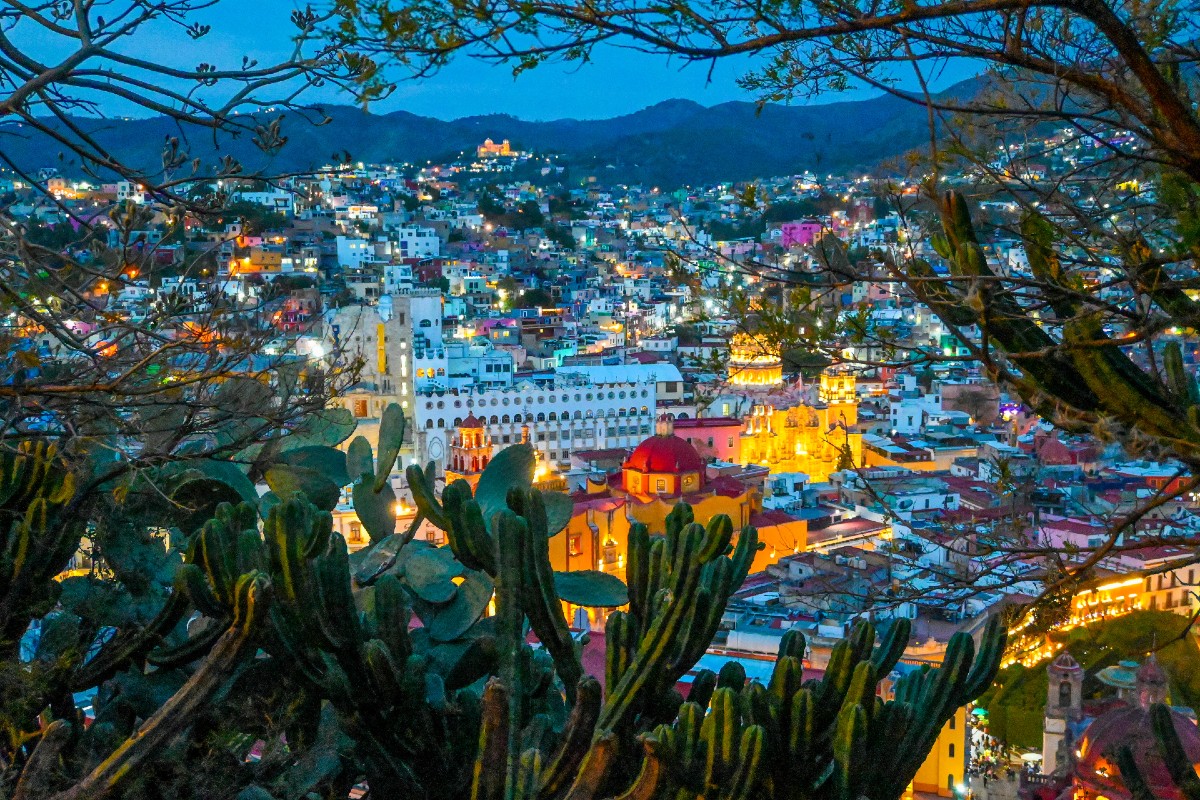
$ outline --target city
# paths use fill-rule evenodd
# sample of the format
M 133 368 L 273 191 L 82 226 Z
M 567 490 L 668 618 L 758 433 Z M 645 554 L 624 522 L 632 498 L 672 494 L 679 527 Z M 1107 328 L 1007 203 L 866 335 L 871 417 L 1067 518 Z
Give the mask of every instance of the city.
M 355 161 L 367 148 L 332 110 L 315 127 L 286 100 L 235 113 L 162 84 L 140 84 L 142 115 L 101 124 L 83 112 L 98 86 L 26 63 L 0 35 L 4 91 L 0 164 L 4 445 L 0 449 L 0 622 L 2 626 L 0 796 L 23 800 L 106 797 L 285 798 L 990 798 L 994 800 L 1193 800 L 1200 797 L 1200 384 L 1200 118 L 1175 65 L 1149 67 L 1170 89 L 1144 76 L 1126 99 L 1072 72 L 1019 64 L 1086 93 L 1076 106 L 1056 105 L 1029 75 L 993 74 L 902 97 L 917 127 L 867 155 L 796 143 L 787 173 L 759 154 L 699 165 L 688 148 L 721 125 L 715 108 L 646 108 L 639 116 L 539 124 L 501 115 L 477 117 L 432 157 Z M 375 103 L 394 90 L 375 61 L 386 53 L 415 69 L 474 47 L 503 62 L 537 57 L 491 28 L 539 24 L 540 51 L 586 60 L 572 37 L 632 35 L 652 52 L 738 53 L 724 31 L 744 10 L 672 36 L 622 1 L 605 16 L 580 22 L 575 4 L 501 5 L 470 21 L 448 6 L 336 4 L 337 29 L 310 12 L 293 12 L 311 59 L 196 75 L 260 91 L 297 78 Z M 75 19 L 49 6 L 0 12 L 14 26 L 34 21 L 135 75 L 124 54 L 86 41 L 115 24 L 87 2 Z M 194 135 L 160 132 L 171 118 L 185 126 L 212 119 L 213 164 Z M 803 119 L 868 113 L 870 100 L 803 107 Z M 861 82 L 890 54 L 831 62 Z M 1103 33 L 1097 70 L 1126 82 Z M 1191 12 L 1170 32 L 1190 66 Z M 820 31 L 802 35 L 824 59 L 841 48 Z M 766 22 L 804 33 L 809 22 L 758 9 Z M 912 35 L 934 48 L 945 46 L 937 26 Z M 61 93 L 33 102 L 39 73 Z M 1155 13 L 1116 5 L 1113 19 Z

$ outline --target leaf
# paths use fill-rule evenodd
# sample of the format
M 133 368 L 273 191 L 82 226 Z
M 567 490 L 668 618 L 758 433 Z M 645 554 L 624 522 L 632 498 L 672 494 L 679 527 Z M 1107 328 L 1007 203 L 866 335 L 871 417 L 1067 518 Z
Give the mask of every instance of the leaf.
M 419 594 L 423 587 L 440 582 L 446 582 L 463 574 L 464 568 L 454 557 L 452 553 L 444 549 L 430 549 L 414 554 L 404 563 L 403 574 L 408 584 Z M 421 595 L 424 599 L 434 602 Z
M 352 479 L 347 467 L 347 454 L 333 447 L 322 445 L 312 445 L 286 450 L 280 456 L 280 461 L 291 466 L 302 467 L 314 470 L 340 487 L 349 484 Z
M 207 477 L 224 482 L 236 491 L 245 502 L 256 503 L 259 499 L 258 493 L 253 483 L 239 466 L 232 462 L 209 459 L 205 459 L 195 463 L 194 468 L 200 471 Z
M 379 542 L 394 534 L 396 526 L 396 516 L 395 512 L 396 496 L 390 484 L 385 484 L 379 492 L 372 491 L 372 484 L 363 480 L 353 485 L 352 494 L 355 511 L 360 521 L 365 528 L 372 542 Z
M 402 570 L 403 564 L 417 553 L 434 547 L 430 543 L 420 540 L 405 542 L 401 534 L 393 534 L 379 542 L 350 555 L 350 559 L 354 568 L 354 580 L 359 585 L 364 585 L 383 572 Z
M 378 440 L 378 463 L 375 473 L 375 485 L 377 489 L 387 482 L 395 464 L 397 457 L 402 446 L 406 422 L 402 408 L 396 403 L 391 403 L 385 408 L 381 417 Z
M 370 474 L 373 481 L 374 471 L 374 465 L 372 448 L 368 440 L 362 436 L 357 436 L 351 442 L 346 453 L 346 469 L 352 479 L 357 479 L 365 474 Z
M 506 500 L 509 490 L 513 488 L 528 490 L 532 485 L 535 466 L 535 457 L 533 448 L 527 444 L 518 444 L 503 449 L 488 463 L 480 477 L 475 493 L 475 498 L 481 508 L 485 522 L 490 521 L 492 515 L 506 507 Z
M 565 529 L 569 524 L 573 515 L 574 503 L 568 495 L 560 492 L 543 492 L 542 496 L 545 507 L 548 526 L 548 535 L 553 536 Z
M 486 610 L 494 592 L 494 583 L 483 572 L 471 572 L 458 587 L 458 591 L 450 604 L 430 615 L 428 619 L 422 617 L 432 639 L 439 642 L 445 642 L 455 640 L 467 632 L 480 618 Z
M 284 450 L 305 446 L 316 445 L 336 446 L 351 436 L 357 427 L 357 423 L 352 413 L 346 408 L 327 408 L 309 415 L 289 436 L 284 437 L 282 446 Z
M 449 580 L 439 580 L 412 587 L 413 590 L 421 600 L 434 605 L 443 605 L 453 600 L 457 594 L 457 586 Z
M 278 497 L 285 499 L 297 492 L 304 494 L 307 499 L 322 510 L 330 511 L 336 507 L 341 495 L 340 488 L 314 469 L 279 464 L 268 469 L 265 476 L 267 484 Z
M 628 591 L 626 585 L 619 579 L 612 575 L 594 570 L 581 570 L 568 572 L 554 572 L 554 588 L 561 600 L 577 605 L 591 607 L 614 607 L 628 604 Z

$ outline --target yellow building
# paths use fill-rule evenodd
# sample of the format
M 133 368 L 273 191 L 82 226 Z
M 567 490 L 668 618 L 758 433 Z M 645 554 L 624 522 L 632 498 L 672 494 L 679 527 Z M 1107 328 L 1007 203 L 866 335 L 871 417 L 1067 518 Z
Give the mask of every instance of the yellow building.
M 779 386 L 782 382 L 782 360 L 778 346 L 769 344 L 757 337 L 739 332 L 733 336 L 730 342 L 728 373 L 727 383 L 734 386 L 745 386 L 766 387 Z
M 747 525 L 754 525 L 765 548 L 761 549 L 750 571 L 759 572 L 782 557 L 803 550 L 807 543 L 807 523 L 781 512 L 762 510 L 760 489 L 731 476 L 708 477 L 704 462 L 691 444 L 674 434 L 673 421 L 665 416 L 658 421 L 655 435 L 642 442 L 625 461 L 619 474 L 601 482 L 590 482 L 586 493 L 576 496 L 574 515 L 565 533 L 551 540 L 551 562 L 556 570 L 600 569 L 625 580 L 626 541 L 631 523 L 644 522 L 653 535 L 665 532 L 665 518 L 681 499 L 691 505 L 697 521 L 704 522 L 721 513 L 729 516 L 737 531 Z
M 769 467 L 772 472 L 799 472 L 808 474 L 813 482 L 825 482 L 830 474 L 846 466 L 846 461 L 855 466 L 862 464 L 862 436 L 852 430 L 857 424 L 858 402 L 855 387 L 855 376 L 847 373 L 827 372 L 821 375 L 816 404 L 798 401 L 788 407 L 779 407 L 769 402 L 756 403 L 745 420 L 745 428 L 741 436 L 741 456 L 743 464 L 759 464 Z M 790 399 L 782 395 L 779 400 L 787 404 Z
M 505 139 L 500 143 L 495 143 L 492 139 L 488 138 L 477 149 L 477 158 L 510 157 L 514 155 L 509 139 Z
M 927 793 L 934 793 L 942 797 L 956 796 L 956 788 L 965 783 L 965 770 L 967 759 L 967 732 L 966 709 L 960 707 L 943 727 L 933 747 L 914 778 L 912 788 L 917 791 Z

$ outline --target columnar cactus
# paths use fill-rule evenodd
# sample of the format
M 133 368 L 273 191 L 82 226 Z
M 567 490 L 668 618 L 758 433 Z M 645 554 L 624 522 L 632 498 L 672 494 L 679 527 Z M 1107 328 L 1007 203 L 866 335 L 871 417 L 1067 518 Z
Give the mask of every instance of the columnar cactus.
M 71 473 L 62 462 L 55 446 L 40 442 L 22 442 L 13 450 L 0 450 L 0 647 L 8 651 L 25 631 L 31 619 L 47 613 L 56 601 L 59 587 L 53 578 L 64 569 L 79 546 L 84 520 L 66 516 L 62 513 L 74 497 L 75 483 Z
M 997 671 L 1006 636 L 998 618 L 990 621 L 977 659 L 973 639 L 964 633 L 952 637 L 943 666 L 914 672 L 898 681 L 894 700 L 876 698 L 878 682 L 894 669 L 908 641 L 908 621 L 897 620 L 877 648 L 873 626 L 863 623 L 834 649 L 823 679 L 804 682 L 802 660 L 807 645 L 798 631 L 785 634 L 769 687 L 747 682 L 740 666 L 732 662 L 718 675 L 703 670 L 695 678 L 686 703 L 674 687 L 710 645 L 730 595 L 742 584 L 759 545 L 754 528 L 745 528 L 735 537 L 731 521 L 722 515 L 698 525 L 689 506 L 681 503 L 671 512 L 661 535 L 635 523 L 629 532 L 627 609 L 611 613 L 606 623 L 606 695 L 600 703 L 593 680 L 580 676 L 578 643 L 570 638 L 545 557 L 548 525 L 545 496 L 506 470 L 484 475 L 476 492 L 463 482 L 450 485 L 438 501 L 419 470 L 409 468 L 409 481 L 426 517 L 445 528 L 453 551 L 465 562 L 496 577 L 498 664 L 483 696 L 483 718 L 470 794 L 482 800 L 517 797 L 582 800 L 595 797 L 680 798 L 897 798 L 904 792 L 949 717 L 987 688 Z M 574 709 L 565 721 L 557 710 L 569 698 L 565 691 L 548 688 L 555 679 L 576 685 Z M 533 652 L 525 641 L 525 630 L 535 631 L 544 648 Z M 494 504 L 499 484 L 512 481 L 503 505 Z M 546 695 L 562 698 L 544 706 Z
M 491 800 L 590 800 L 594 798 L 777 798 L 893 800 L 902 793 L 951 713 L 985 689 L 997 668 L 1004 635 L 997 619 L 990 622 L 979 656 L 966 633 L 952 638 L 942 667 L 914 672 L 898 681 L 894 700 L 876 698 L 878 682 L 893 670 L 908 640 L 908 623 L 896 621 L 877 647 L 874 629 L 865 622 L 833 650 L 823 678 L 803 680 L 804 636 L 786 633 L 769 685 L 749 681 L 738 663 L 696 674 L 686 699 L 675 688 L 712 642 L 727 602 L 744 580 L 760 545 L 753 527 L 737 531 L 723 514 L 701 524 L 683 502 L 671 512 L 661 533 L 635 523 L 629 532 L 627 584 L 599 571 L 553 572 L 548 543 L 570 522 L 570 500 L 532 487 L 533 453 L 526 445 L 507 449 L 492 460 L 475 489 L 457 481 L 436 497 L 430 469 L 409 468 L 408 477 L 422 515 L 446 530 L 450 544 L 440 548 L 383 525 L 366 548 L 351 556 L 328 511 L 299 491 L 316 464 L 342 463 L 306 444 L 293 450 L 277 495 L 264 503 L 222 504 L 190 538 L 172 592 L 150 624 L 117 634 L 74 673 L 78 686 L 101 684 L 95 722 L 83 732 L 77 715 L 65 714 L 43 731 L 37 748 L 27 753 L 18 796 L 25 800 L 101 797 L 130 789 L 141 765 L 169 763 L 169 745 L 196 753 L 222 741 L 219 763 L 244 797 L 342 796 L 359 781 L 381 796 Z M 587 637 L 571 633 L 564 604 L 620 607 L 606 620 L 606 690 L 582 668 Z M 342 456 L 361 493 L 385 495 L 400 422 L 393 420 L 379 462 L 362 442 Z M 239 716 L 214 740 L 225 700 L 254 704 L 284 680 L 293 692 L 277 726 Z M 180 688 L 152 704 L 140 691 L 142 680 Z M 244 757 L 257 737 L 274 753 L 254 765 Z

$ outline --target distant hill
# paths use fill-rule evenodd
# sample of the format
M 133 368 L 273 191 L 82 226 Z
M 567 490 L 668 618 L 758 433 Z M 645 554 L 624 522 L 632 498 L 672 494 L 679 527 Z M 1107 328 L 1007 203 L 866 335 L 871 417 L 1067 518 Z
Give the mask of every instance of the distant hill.
M 688 100 L 668 100 L 631 114 L 600 120 L 523 121 L 508 115 L 475 116 L 446 121 L 399 111 L 377 115 L 347 106 L 324 107 L 332 121 L 317 127 L 292 114 L 286 116 L 282 126 L 290 141 L 278 154 L 267 158 L 245 137 L 219 136 L 215 143 L 209 130 L 183 127 L 166 117 L 132 120 L 77 120 L 98 142 L 129 163 L 152 169 L 160 163 L 165 138 L 182 134 L 190 144 L 190 153 L 210 163 L 216 154 L 230 154 L 252 169 L 265 168 L 278 172 L 307 170 L 332 161 L 335 154 L 348 153 L 357 162 L 417 162 L 449 158 L 488 139 L 507 139 L 525 149 L 563 154 L 577 178 L 587 174 L 624 181 L 650 182 L 667 186 L 771 176 L 809 170 L 817 172 L 866 170 L 921 145 L 929 139 L 925 111 L 918 105 L 889 95 L 868 100 L 804 106 L 767 105 L 760 110 L 754 103 L 732 102 L 706 107 Z M 10 124 L 0 127 L 0 148 L 23 169 L 56 167 L 68 175 L 78 173 L 69 158 L 60 158 L 61 147 L 44 136 L 31 136 Z M 974 79 L 951 88 L 943 95 L 972 95 L 980 85 Z

